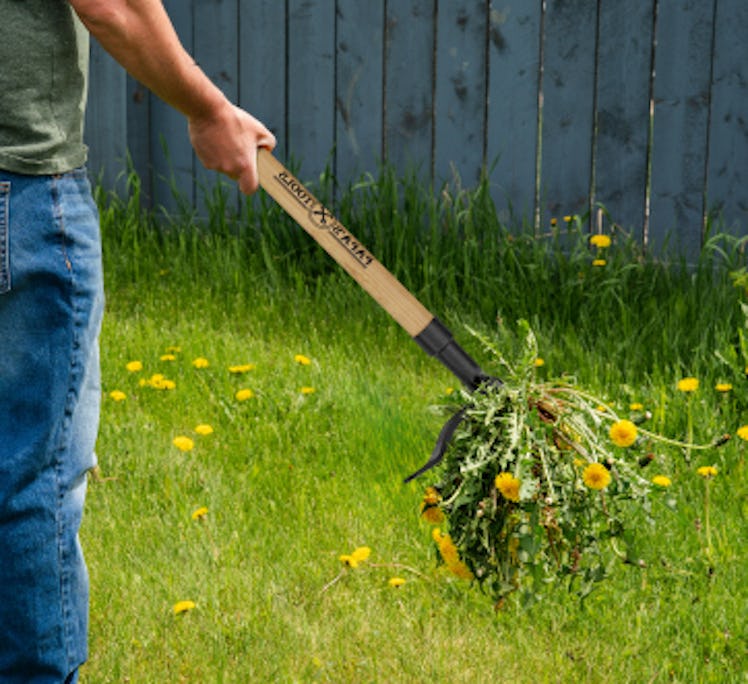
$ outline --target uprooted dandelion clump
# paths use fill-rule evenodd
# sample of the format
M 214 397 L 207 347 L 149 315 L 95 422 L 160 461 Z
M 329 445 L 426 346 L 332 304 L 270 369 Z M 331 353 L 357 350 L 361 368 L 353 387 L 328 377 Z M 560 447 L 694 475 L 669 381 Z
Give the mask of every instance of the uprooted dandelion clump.
M 525 339 L 518 363 L 511 365 L 487 339 L 473 332 L 499 363 L 502 382 L 487 382 L 479 391 L 461 398 L 468 403 L 463 420 L 438 470 L 438 481 L 426 489 L 421 508 L 422 517 L 438 527 L 432 532 L 443 562 L 459 576 L 474 579 L 500 606 L 509 595 L 518 592 L 530 602 L 560 583 L 584 597 L 621 562 L 644 566 L 644 561 L 634 555 L 632 521 L 651 521 L 653 497 L 661 497 L 664 504 L 674 506 L 667 476 L 644 470 L 653 457 L 645 448 L 656 444 L 683 449 L 709 449 L 727 440 L 724 436 L 705 446 L 682 443 L 643 429 L 640 421 L 620 417 L 615 410 L 599 398 L 564 380 L 540 380 L 536 340 L 528 325 L 523 323 Z

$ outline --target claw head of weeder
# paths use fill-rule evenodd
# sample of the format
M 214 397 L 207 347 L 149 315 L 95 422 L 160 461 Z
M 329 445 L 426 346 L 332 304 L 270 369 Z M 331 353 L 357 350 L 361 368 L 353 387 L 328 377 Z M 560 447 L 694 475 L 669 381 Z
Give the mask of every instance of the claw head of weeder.
M 404 479 L 404 483 L 409 482 L 435 467 L 442 461 L 446 452 L 448 446 L 455 432 L 465 417 L 465 416 L 471 404 L 467 404 L 456 411 L 446 422 L 440 431 L 435 445 L 429 458 L 425 464 Z M 474 391 L 482 393 L 487 391 L 491 387 L 496 387 L 504 384 L 497 378 L 483 375 L 476 381 L 475 386 L 470 388 Z

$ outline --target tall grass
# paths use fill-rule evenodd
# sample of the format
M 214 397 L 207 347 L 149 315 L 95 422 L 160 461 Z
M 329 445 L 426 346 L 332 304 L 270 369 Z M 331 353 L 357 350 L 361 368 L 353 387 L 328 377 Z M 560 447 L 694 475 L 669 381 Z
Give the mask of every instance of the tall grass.
M 456 184 L 435 192 L 422 185 L 414 174 L 400 179 L 386 166 L 377 178 L 369 177 L 341 192 L 334 210 L 340 220 L 435 314 L 459 322 L 480 322 L 510 336 L 518 319 L 528 320 L 540 338 L 563 358 L 575 359 L 595 349 L 619 360 L 621 381 L 664 370 L 700 371 L 715 367 L 714 352 L 737 344 L 736 330 L 742 326 L 741 291 L 731 286 L 731 275 L 745 266 L 744 239 L 720 233 L 709 239 L 696 263 L 650 256 L 615 223 L 610 224 L 613 240 L 602 267 L 593 265 L 595 250 L 589 246 L 585 217 L 574 217 L 538 237 L 525 228 L 500 223 L 486 180 L 470 191 Z M 205 200 L 209 215 L 201 217 L 186 212 L 172 217 L 140 211 L 139 179 L 132 175 L 128 199 L 102 198 L 105 224 L 111 224 L 108 271 L 117 288 L 143 284 L 143 278 L 167 279 L 178 288 L 198 280 L 211 292 L 255 297 L 258 287 L 271 295 L 291 290 L 308 293 L 321 306 L 329 305 L 332 290 L 341 297 L 340 271 L 330 258 L 265 195 L 244 203 L 239 214 L 227 205 L 225 189 L 217 184 Z M 334 195 L 334 180 L 324 174 L 309 186 L 325 201 Z M 142 271 L 141 261 L 156 262 L 160 268 Z
M 444 417 L 432 410 L 456 381 L 422 351 L 270 201 L 260 196 L 232 212 L 219 188 L 206 198 L 209 215 L 164 216 L 141 210 L 138 179 L 130 177 L 128 197 L 101 197 L 108 307 L 102 339 L 105 402 L 98 452 L 101 467 L 89 490 L 84 541 L 92 577 L 91 660 L 82 674 L 86 682 L 484 682 L 500 678 L 518 682 L 741 682 L 747 667 L 745 514 L 748 492 L 741 439 L 687 462 L 682 453 L 657 453 L 649 469 L 672 476 L 675 511 L 664 496 L 653 511 L 655 523 L 636 519 L 633 534 L 646 567 L 622 566 L 583 604 L 559 590 L 528 612 L 512 601 L 497 614 L 486 597 L 438 568 L 429 528 L 417 516 L 424 481 L 402 485 L 402 477 L 425 461 Z M 335 213 L 456 335 L 482 364 L 486 358 L 462 324 L 479 328 L 512 356 L 517 319 L 528 319 L 540 339 L 543 373 L 572 373 L 624 412 L 635 400 L 651 411 L 653 428 L 683 438 L 689 404 L 674 384 L 683 375 L 698 375 L 702 384 L 690 405 L 696 440 L 707 441 L 748 421 L 740 291 L 729 276 L 742 266 L 741 241 L 715 236 L 697 264 L 669 263 L 647 256 L 617 228 L 603 268 L 597 265 L 580 220 L 538 236 L 498 221 L 486 186 L 429 190 L 384 168 L 379 176 L 341 190 L 325 175 L 312 185 L 320 198 L 338 197 Z M 695 467 L 716 464 L 720 473 L 710 484 L 711 556 L 704 553 L 705 489 Z M 364 544 L 373 554 L 360 568 L 346 569 L 337 558 Z M 140 384 L 157 371 L 176 381 L 175 390 L 161 391 Z M 171 443 L 178 434 L 192 437 L 195 449 L 182 453 Z M 171 607 L 185 598 L 196 603 L 194 610 L 174 616 Z M 228 366 L 250 363 L 257 367 L 241 375 L 228 373 Z M 729 394 L 713 391 L 717 380 L 734 384 Z M 239 403 L 235 391 L 252 388 L 253 399 Z M 198 423 L 210 423 L 213 435 L 195 435 Z M 407 580 L 399 590 L 387 585 L 394 575 Z M 125 370 L 131 360 L 143 361 L 140 373 Z M 196 356 L 210 360 L 207 369 L 191 365 Z M 108 394 L 116 388 L 127 396 L 119 403 Z M 180 347 L 171 360 L 161 358 L 170 346 Z M 206 518 L 191 519 L 202 505 L 209 509 Z

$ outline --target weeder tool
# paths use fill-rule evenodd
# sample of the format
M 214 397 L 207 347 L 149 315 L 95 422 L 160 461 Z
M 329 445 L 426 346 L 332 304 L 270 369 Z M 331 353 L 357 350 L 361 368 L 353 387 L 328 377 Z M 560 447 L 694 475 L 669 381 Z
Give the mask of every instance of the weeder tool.
M 426 353 L 436 358 L 454 374 L 471 393 L 487 383 L 501 382 L 485 374 L 479 366 L 455 341 L 450 331 L 361 244 L 304 186 L 266 148 L 258 151 L 258 167 L 261 187 L 367 292 L 380 304 Z M 466 411 L 465 407 L 453 415 L 442 428 L 431 456 L 423 466 L 406 478 L 406 483 L 440 463 L 450 439 Z

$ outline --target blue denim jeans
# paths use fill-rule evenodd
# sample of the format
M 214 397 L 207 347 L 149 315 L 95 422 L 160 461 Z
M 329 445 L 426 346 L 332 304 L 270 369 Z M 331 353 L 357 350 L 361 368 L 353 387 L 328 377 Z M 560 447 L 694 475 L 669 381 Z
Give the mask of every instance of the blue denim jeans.
M 5 684 L 75 683 L 79 665 L 87 658 L 88 577 L 78 538 L 84 500 L 87 471 L 93 466 L 101 393 L 99 376 L 98 339 L 103 307 L 103 289 L 98 215 L 84 169 L 60 175 L 32 177 L 0 171 L 0 683 Z

